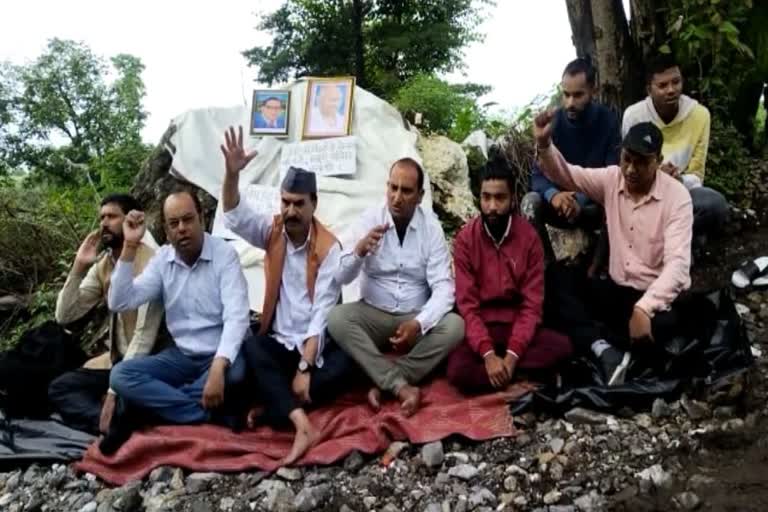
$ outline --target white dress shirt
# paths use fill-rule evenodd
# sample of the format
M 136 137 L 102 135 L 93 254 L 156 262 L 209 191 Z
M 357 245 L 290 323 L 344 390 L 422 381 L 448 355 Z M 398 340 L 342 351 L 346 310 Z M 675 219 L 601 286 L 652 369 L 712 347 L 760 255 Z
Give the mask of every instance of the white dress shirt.
M 341 256 L 337 279 L 342 284 L 349 284 L 362 272 L 360 291 L 362 300 L 369 305 L 393 314 L 415 313 L 425 335 L 454 307 L 455 285 L 451 270 L 450 255 L 441 225 L 435 216 L 418 206 L 401 245 L 389 208 L 385 204 L 364 212 L 360 221 L 353 231 L 353 237 Z M 359 258 L 355 252 L 356 243 L 368 234 L 374 227 L 383 224 L 389 224 L 390 228 L 382 238 L 377 249 L 363 258 Z
M 337 243 L 330 249 L 318 270 L 314 292 L 314 301 L 310 298 L 307 286 L 307 261 L 309 238 L 299 247 L 294 246 L 284 231 L 286 242 L 286 252 L 278 299 L 272 326 L 272 334 L 275 339 L 289 350 L 297 350 L 303 355 L 305 341 L 315 335 L 318 339 L 316 367 L 323 367 L 322 352 L 324 345 L 324 336 L 329 312 L 339 300 L 341 289 L 334 277 L 339 264 L 340 247 Z M 226 227 L 257 248 L 265 249 L 271 233 L 273 217 L 257 213 L 242 197 L 237 207 L 224 213 L 224 222 Z
M 132 265 L 119 259 L 112 274 L 108 295 L 108 305 L 110 310 L 117 312 L 134 309 L 149 301 L 162 300 L 165 308 L 167 327 L 178 348 L 187 355 L 209 355 L 215 353 L 215 357 L 224 357 L 231 363 L 235 361 L 245 336 L 249 330 L 249 307 L 247 285 L 236 251 L 225 241 L 205 233 L 202 252 L 197 260 L 190 268 L 178 255 L 171 245 L 165 245 L 156 252 L 140 275 L 134 279 Z

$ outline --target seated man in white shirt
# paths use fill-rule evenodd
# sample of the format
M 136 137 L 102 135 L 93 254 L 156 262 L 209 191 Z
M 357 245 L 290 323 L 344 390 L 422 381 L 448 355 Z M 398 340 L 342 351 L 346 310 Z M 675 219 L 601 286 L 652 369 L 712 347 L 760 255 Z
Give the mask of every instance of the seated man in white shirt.
M 249 306 L 246 281 L 236 251 L 224 240 L 211 236 L 203 231 L 201 206 L 196 196 L 186 190 L 170 193 L 164 202 L 163 213 L 166 235 L 170 242 L 159 249 L 140 275 L 134 279 L 132 262 L 145 231 L 144 214 L 135 210 L 129 212 L 123 225 L 124 245 L 113 273 L 108 294 L 108 305 L 111 311 L 120 312 L 134 309 L 147 302 L 161 300 L 165 307 L 167 328 L 174 342 L 172 346 L 155 355 L 123 361 L 112 370 L 110 384 L 119 397 L 118 411 L 100 445 L 102 453 L 109 455 L 128 439 L 137 419 L 150 415 L 164 423 L 179 424 L 195 424 L 211 421 L 213 412 L 224 402 L 225 385 L 237 383 L 245 377 L 245 363 L 240 354 L 242 342 L 249 329 Z M 124 414 L 125 406 L 131 410 L 131 414 Z
M 335 307 L 328 318 L 328 329 L 334 339 L 365 371 L 375 384 L 367 398 L 374 409 L 380 408 L 380 389 L 394 394 L 400 402 L 403 414 L 409 416 L 416 412 L 420 403 L 420 393 L 416 385 L 434 369 L 464 337 L 464 323 L 460 316 L 451 312 L 454 304 L 455 286 L 451 271 L 450 255 L 441 225 L 434 215 L 420 206 L 423 195 L 424 174 L 420 165 L 411 158 L 396 161 L 391 169 L 387 187 L 387 204 L 365 211 L 355 233 L 358 244 L 344 248 L 336 280 L 347 285 L 361 273 L 361 301 Z M 394 352 L 402 355 L 394 360 L 388 358 L 383 352 Z
M 247 362 L 264 405 L 263 419 L 278 427 L 290 420 L 296 431 L 293 447 L 282 463 L 286 465 L 296 462 L 319 438 L 319 432 L 312 425 L 304 409 L 308 405 L 331 399 L 345 387 L 342 380 L 351 364 L 350 358 L 333 344 L 326 343 L 325 334 L 328 313 L 339 300 L 341 289 L 334 276 L 339 264 L 340 244 L 333 234 L 313 216 L 318 202 L 315 173 L 292 167 L 287 172 L 281 187 L 281 213 L 275 216 L 259 214 L 241 197 L 238 190 L 239 173 L 257 153 L 246 154 L 243 148 L 242 126 L 237 137 L 233 128 L 225 132 L 226 146 L 222 146 L 226 167 L 222 196 L 225 225 L 254 246 L 265 250 L 265 277 L 266 287 L 260 330 L 257 336 L 246 341 L 244 350 Z M 254 414 L 249 414 L 249 425 L 255 421 Z

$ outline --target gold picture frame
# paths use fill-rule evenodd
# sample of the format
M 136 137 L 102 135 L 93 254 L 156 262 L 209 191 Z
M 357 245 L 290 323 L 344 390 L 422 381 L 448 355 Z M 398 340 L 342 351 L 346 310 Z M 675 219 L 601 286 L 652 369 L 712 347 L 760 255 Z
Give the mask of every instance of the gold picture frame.
M 350 76 L 340 77 L 312 78 L 308 79 L 302 130 L 302 140 L 306 140 L 348 136 L 351 132 L 352 108 L 355 84 L 355 78 Z

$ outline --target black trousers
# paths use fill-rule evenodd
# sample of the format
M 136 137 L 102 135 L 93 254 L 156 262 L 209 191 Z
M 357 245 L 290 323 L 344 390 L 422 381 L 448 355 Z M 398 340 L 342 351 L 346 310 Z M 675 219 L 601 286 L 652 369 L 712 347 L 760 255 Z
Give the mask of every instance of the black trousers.
M 601 339 L 622 350 L 627 350 L 632 346 L 629 334 L 629 322 L 635 305 L 645 292 L 629 287 L 619 285 L 609 278 L 589 278 L 575 268 L 557 264 L 548 266 L 546 278 L 545 322 L 550 326 L 570 336 L 577 351 L 583 354 L 589 353 L 592 342 Z M 702 304 L 708 302 L 702 297 L 683 293 L 672 304 L 670 310 L 656 313 L 651 321 L 652 335 L 656 343 L 651 344 L 659 348 L 677 336 L 692 338 L 701 336 L 703 325 L 700 318 L 707 308 Z
M 256 336 L 245 340 L 244 351 L 251 378 L 265 407 L 263 420 L 272 425 L 282 427 L 289 423 L 289 414 L 301 405 L 294 396 L 292 390 L 292 382 L 297 370 L 301 356 L 297 350 L 289 350 L 270 336 Z M 352 359 L 331 340 L 327 339 L 323 352 L 323 368 L 314 368 L 311 372 L 309 393 L 312 405 L 331 400 L 346 388 L 345 382 L 352 365 Z
M 65 423 L 76 429 L 93 433 L 98 433 L 103 399 L 109 388 L 109 382 L 110 370 L 78 368 L 78 369 L 65 373 L 51 382 L 48 395 L 55 411 L 61 415 Z

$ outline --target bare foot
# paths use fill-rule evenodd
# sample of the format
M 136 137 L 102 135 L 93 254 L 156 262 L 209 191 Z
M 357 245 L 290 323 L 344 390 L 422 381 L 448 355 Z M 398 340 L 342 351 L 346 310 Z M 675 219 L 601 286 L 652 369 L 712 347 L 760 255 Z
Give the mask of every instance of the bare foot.
M 381 391 L 376 387 L 372 387 L 367 394 L 367 399 L 370 406 L 374 411 L 378 412 L 381 407 Z
M 313 446 L 317 443 L 320 437 L 320 433 L 309 423 L 307 425 L 298 430 L 297 430 L 292 447 L 288 455 L 282 460 L 281 465 L 287 466 L 292 464 L 298 460 Z
M 420 390 L 416 387 L 405 384 L 397 391 L 397 396 L 401 404 L 401 410 L 404 416 L 408 417 L 413 415 L 418 410 L 420 403 Z
M 263 414 L 264 410 L 264 406 L 254 406 L 248 411 L 246 420 L 247 428 L 251 429 L 255 428 L 258 422 L 259 417 Z

